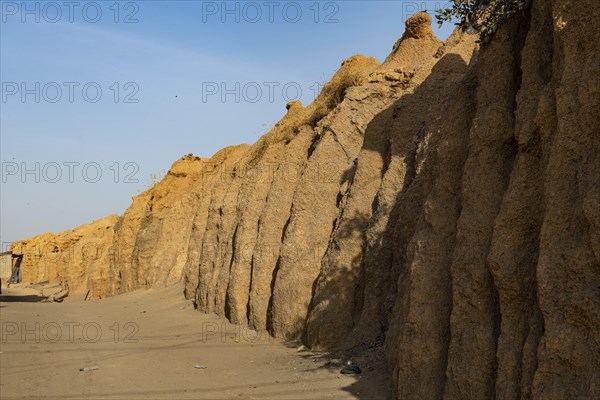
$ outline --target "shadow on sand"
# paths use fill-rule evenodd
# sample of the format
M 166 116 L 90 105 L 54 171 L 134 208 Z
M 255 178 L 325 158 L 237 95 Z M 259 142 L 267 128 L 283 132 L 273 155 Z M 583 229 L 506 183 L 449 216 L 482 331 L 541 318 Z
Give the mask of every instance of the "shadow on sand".
M 0 295 L 0 302 L 24 302 L 29 303 L 46 301 L 44 300 L 48 299 L 44 296 L 38 295 L 22 295 L 4 294 L 4 293 Z

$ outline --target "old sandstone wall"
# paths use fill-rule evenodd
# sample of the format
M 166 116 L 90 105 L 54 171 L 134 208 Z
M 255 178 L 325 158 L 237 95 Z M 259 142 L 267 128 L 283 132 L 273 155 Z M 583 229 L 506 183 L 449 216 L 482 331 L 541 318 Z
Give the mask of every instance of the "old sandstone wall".
M 361 55 L 346 60 L 312 105 L 291 102 L 284 118 L 254 145 L 226 148 L 208 160 L 189 156 L 177 161 L 162 182 L 136 198 L 125 214 L 57 235 L 48 234 L 15 244 L 15 250 L 55 241 L 60 250 L 93 241 L 105 251 L 91 263 L 80 257 L 69 262 L 47 262 L 54 253 L 26 256 L 27 280 L 53 279 L 75 288 L 92 289 L 96 298 L 183 280 L 186 294 L 202 312 L 212 312 L 281 338 L 301 340 L 313 349 L 383 347 L 397 399 L 591 399 L 600 397 L 600 76 L 600 10 L 592 0 L 534 1 L 528 10 L 506 22 L 488 45 L 479 48 L 475 37 L 456 32 L 443 44 L 432 34 L 429 15 L 420 13 L 407 20 L 405 32 L 383 64 Z

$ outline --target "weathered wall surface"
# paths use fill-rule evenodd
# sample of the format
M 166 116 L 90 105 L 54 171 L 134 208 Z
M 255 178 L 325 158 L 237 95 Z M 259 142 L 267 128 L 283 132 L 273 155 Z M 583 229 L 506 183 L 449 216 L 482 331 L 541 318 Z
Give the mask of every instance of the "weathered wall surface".
M 111 294 L 121 293 L 136 289 L 167 285 L 180 281 L 189 256 L 188 244 L 193 234 L 204 229 L 203 220 L 199 217 L 194 220 L 194 215 L 199 206 L 206 213 L 206 200 L 214 181 L 218 179 L 218 170 L 234 163 L 246 146 L 239 146 L 223 149 L 210 159 L 203 159 L 191 155 L 185 156 L 175 162 L 163 180 L 150 189 L 134 199 L 133 204 L 120 219 L 115 228 L 111 266 Z
M 59 234 L 46 233 L 33 238 L 14 243 L 11 248 L 13 253 L 25 255 L 21 264 L 22 282 L 28 284 L 47 280 L 60 283 L 67 289 L 73 291 L 81 291 L 93 288 L 95 297 L 102 297 L 106 295 L 109 284 L 109 270 L 111 249 L 114 232 L 113 228 L 119 217 L 115 215 L 110 216 Z
M 344 348 L 383 343 L 397 399 L 591 399 L 600 397 L 600 92 L 600 43 L 599 10 L 593 1 L 533 1 L 529 10 L 505 23 L 489 44 L 480 49 L 472 36 L 456 32 L 443 44 L 431 33 L 429 16 L 420 13 L 407 21 L 407 30 L 384 63 L 358 55 L 347 60 L 311 106 L 289 103 L 287 115 L 253 146 L 229 147 L 208 160 L 188 156 L 176 162 L 164 181 L 136 198 L 122 218 L 113 217 L 94 228 L 35 238 L 14 246 L 62 240 L 65 247 L 94 237 L 109 249 L 109 256 L 90 264 L 78 259 L 74 266 L 47 267 L 46 257 L 29 256 L 24 263 L 29 280 L 56 279 L 78 288 L 92 288 L 96 297 L 184 280 L 186 296 L 194 300 L 198 308 L 286 339 L 300 339 L 313 348 Z

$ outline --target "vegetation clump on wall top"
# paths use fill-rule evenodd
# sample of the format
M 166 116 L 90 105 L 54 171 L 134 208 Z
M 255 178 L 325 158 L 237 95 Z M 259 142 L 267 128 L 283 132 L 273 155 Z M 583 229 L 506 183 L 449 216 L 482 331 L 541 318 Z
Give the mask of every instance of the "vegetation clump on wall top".
M 526 9 L 530 4 L 532 0 L 453 0 L 448 8 L 436 10 L 436 18 L 440 27 L 447 21 L 458 20 L 455 24 L 469 33 L 479 33 L 481 42 L 487 43 L 502 23 L 513 15 Z

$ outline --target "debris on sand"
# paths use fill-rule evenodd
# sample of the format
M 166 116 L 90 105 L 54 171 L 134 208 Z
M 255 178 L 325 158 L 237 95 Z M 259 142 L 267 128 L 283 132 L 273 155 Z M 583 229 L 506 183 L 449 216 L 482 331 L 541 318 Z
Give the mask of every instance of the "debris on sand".
M 350 374 L 361 374 L 362 370 L 357 366 L 356 365 L 353 365 L 345 367 L 340 371 L 343 374 L 349 375 Z
M 100 368 L 97 366 L 94 366 L 90 367 L 84 367 L 79 369 L 80 372 L 84 372 L 97 370 Z
M 57 293 L 53 294 L 48 297 L 48 300 L 55 302 L 61 302 L 69 295 L 69 291 L 65 289 L 63 290 L 62 290 Z

